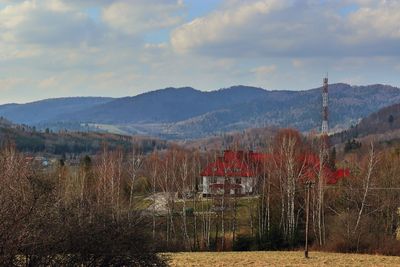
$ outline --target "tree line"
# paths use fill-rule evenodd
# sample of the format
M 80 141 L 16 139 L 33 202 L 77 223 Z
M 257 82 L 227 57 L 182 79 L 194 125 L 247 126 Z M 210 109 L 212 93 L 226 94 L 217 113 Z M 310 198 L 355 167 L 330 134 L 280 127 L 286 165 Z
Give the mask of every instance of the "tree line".
M 213 195 L 207 198 L 200 197 L 202 178 L 198 175 L 204 167 L 221 155 L 221 151 L 216 150 L 204 152 L 173 147 L 161 153 L 156 151 L 146 157 L 141 176 L 147 178 L 148 192 L 152 193 L 152 203 L 157 202 L 157 194 L 164 196 L 164 209 L 156 209 L 157 205 L 151 205 L 153 236 L 162 250 L 247 250 L 300 248 L 304 243 L 305 215 L 305 185 L 307 181 L 312 181 L 310 220 L 311 224 L 310 239 L 315 248 L 329 251 L 398 254 L 400 248 L 397 239 L 399 219 L 398 201 L 400 197 L 400 181 L 397 176 L 399 170 L 400 150 L 395 147 L 383 148 L 372 141 L 357 150 L 336 152 L 334 147 L 327 151 L 322 150 L 321 138 L 314 136 L 303 136 L 295 130 L 285 129 L 278 132 L 261 151 L 271 156 L 257 165 L 250 165 L 258 175 L 254 185 L 255 193 L 244 197 L 231 196 L 227 194 Z M 350 176 L 330 181 L 326 170 L 333 172 L 339 168 L 349 169 Z M 247 149 L 241 146 L 232 146 L 233 151 Z M 224 177 L 227 182 L 231 177 Z
M 259 151 L 270 156 L 258 164 L 249 165 L 257 175 L 254 185 L 255 192 L 242 197 L 225 194 L 215 194 L 206 198 L 201 196 L 202 169 L 222 154 L 219 149 L 203 151 L 170 145 L 167 149 L 144 153 L 138 142 L 133 141 L 131 150 L 104 146 L 96 155 L 83 157 L 78 167 L 67 166 L 61 162 L 51 170 L 36 169 L 14 145 L 5 142 L 0 151 L 0 206 L 2 219 L 0 223 L 0 258 L 2 265 L 14 266 L 57 265 L 163 265 L 166 261 L 156 252 L 169 251 L 275 250 L 302 247 L 304 240 L 305 218 L 305 183 L 311 180 L 314 185 L 311 190 L 310 217 L 311 226 L 309 239 L 315 249 L 344 252 L 380 253 L 394 255 L 400 255 L 400 247 L 397 240 L 399 218 L 400 182 L 398 176 L 400 165 L 400 150 L 394 147 L 382 149 L 373 141 L 350 153 L 324 153 L 319 137 L 305 136 L 294 130 L 284 129 L 268 140 Z M 334 184 L 328 184 L 325 169 L 327 165 L 331 168 L 341 167 L 350 168 L 350 176 L 339 180 Z M 242 145 L 232 145 L 232 150 L 246 150 Z M 227 182 L 232 177 L 224 177 Z

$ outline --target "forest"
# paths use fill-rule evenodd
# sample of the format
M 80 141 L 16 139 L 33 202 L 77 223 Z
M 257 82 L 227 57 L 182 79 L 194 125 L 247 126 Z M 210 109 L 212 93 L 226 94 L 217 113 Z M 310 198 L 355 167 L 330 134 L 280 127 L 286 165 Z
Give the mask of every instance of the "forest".
M 303 249 L 305 236 L 305 209 L 307 184 L 311 184 L 310 199 L 310 223 L 309 238 L 312 249 L 317 250 L 341 252 L 374 253 L 389 255 L 400 255 L 400 244 L 397 238 L 399 226 L 400 174 L 400 149 L 397 145 L 383 146 L 372 140 L 346 150 L 331 148 L 325 152 L 320 136 L 305 136 L 292 129 L 280 129 L 272 138 L 260 137 L 264 139 L 260 146 L 251 148 L 268 155 L 257 167 L 257 176 L 254 192 L 245 196 L 232 196 L 226 193 L 203 197 L 201 193 L 202 182 L 201 171 L 211 162 L 221 155 L 221 146 L 210 149 L 187 148 L 175 145 L 151 152 L 146 151 L 133 139 L 129 150 L 104 144 L 95 156 L 82 156 L 79 166 L 68 166 L 61 159 L 57 165 L 49 169 L 39 169 L 27 159 L 24 153 L 19 151 L 13 142 L 3 142 L 0 152 L 0 206 L 2 218 L 0 222 L 0 265 L 15 266 L 58 265 L 82 265 L 87 266 L 110 265 L 163 265 L 167 262 L 158 252 L 186 251 L 277 250 Z M 348 169 L 350 174 L 332 183 L 328 181 L 327 167 L 331 170 Z M 234 143 L 228 149 L 235 150 L 249 150 L 249 145 Z

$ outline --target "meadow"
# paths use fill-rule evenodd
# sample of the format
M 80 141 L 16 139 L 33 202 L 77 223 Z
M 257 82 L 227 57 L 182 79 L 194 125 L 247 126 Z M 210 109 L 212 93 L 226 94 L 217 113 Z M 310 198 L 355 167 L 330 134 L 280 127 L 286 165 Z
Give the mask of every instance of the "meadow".
M 365 267 L 370 266 L 400 266 L 400 257 L 375 255 L 357 254 L 349 254 L 318 252 L 311 252 L 309 258 L 305 260 L 303 251 L 293 251 L 289 252 L 277 251 L 261 252 L 203 252 L 181 253 L 172 253 L 166 254 L 170 266 L 178 267 L 183 266 L 187 267 L 202 266 L 248 266 L 246 267 L 255 266 L 361 266 Z

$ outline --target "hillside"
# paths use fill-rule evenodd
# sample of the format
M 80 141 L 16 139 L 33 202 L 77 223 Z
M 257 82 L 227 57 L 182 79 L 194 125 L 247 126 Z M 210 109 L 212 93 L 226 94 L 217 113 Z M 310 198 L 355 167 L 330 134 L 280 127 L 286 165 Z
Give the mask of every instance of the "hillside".
M 0 143 L 2 143 L 10 141 L 15 144 L 17 149 L 22 152 L 37 153 L 56 155 L 62 155 L 66 153 L 79 154 L 87 154 L 92 155 L 98 153 L 105 143 L 111 150 L 120 147 L 126 150 L 130 150 L 132 147 L 132 137 L 114 134 L 93 132 L 62 132 L 58 133 L 44 132 L 38 132 L 29 127 L 17 125 L 5 122 L 3 118 L 0 121 Z M 158 139 L 145 137 L 138 137 L 134 139 L 144 152 L 152 152 L 155 148 L 162 149 L 166 147 L 166 142 Z
M 0 105 L 0 115 L 15 123 L 20 124 L 35 125 L 41 122 L 48 121 L 53 121 L 61 114 L 72 112 L 78 112 L 81 110 L 93 107 L 100 104 L 103 104 L 112 100 L 112 98 L 100 97 L 71 97 L 69 98 L 63 98 L 49 99 L 23 104 L 10 104 Z
M 367 136 L 374 136 L 378 138 L 382 141 L 388 141 L 400 138 L 400 102 L 381 109 L 375 112 L 364 118 L 357 124 L 351 127 L 347 130 L 334 134 L 331 138 L 334 144 L 341 143 L 349 139 L 366 137 Z
M 23 105 L 18 107 L 18 113 L 10 112 L 10 106 L 0 106 L 0 115 L 17 122 L 38 126 L 42 129 L 48 127 L 56 130 L 64 128 L 77 130 L 85 124 L 87 129 L 108 131 L 124 134 L 139 134 L 156 136 L 169 139 L 191 139 L 217 135 L 221 133 L 268 126 L 289 127 L 295 127 L 302 131 L 308 131 L 320 128 L 321 114 L 321 88 L 317 88 L 303 91 L 271 91 L 249 86 L 235 86 L 210 92 L 200 91 L 190 87 L 161 89 L 136 96 L 113 99 L 97 99 L 98 103 L 91 99 L 89 104 L 74 106 L 62 103 L 66 100 L 61 99 L 57 105 L 46 104 L 46 100 L 40 102 L 42 113 L 35 112 L 34 103 L 27 104 L 26 112 Z M 384 85 L 354 86 L 340 83 L 329 85 L 330 126 L 335 132 L 358 123 L 360 119 L 367 116 L 383 107 L 400 102 L 400 92 L 399 88 Z
M 70 114 L 65 114 L 59 119 L 68 120 L 81 120 L 89 122 L 117 124 L 122 123 L 163 123 L 176 122 L 188 119 L 204 114 L 208 112 L 222 109 L 245 102 L 253 100 L 264 95 L 265 91 L 259 88 L 238 86 L 227 89 L 210 92 L 203 92 L 189 87 L 179 88 L 167 88 L 146 93 L 133 97 L 126 97 L 117 99 L 95 107 L 86 109 L 82 112 Z
M 279 128 L 271 127 L 267 127 L 263 128 L 250 128 L 240 132 L 236 131 L 224 133 L 220 135 L 196 139 L 186 140 L 177 141 L 176 143 L 188 149 L 199 149 L 205 151 L 209 151 L 223 149 L 234 149 L 253 150 L 258 151 L 267 150 L 271 144 L 274 137 L 279 130 Z
M 382 109 L 361 120 L 358 126 L 358 132 L 364 135 L 374 133 L 384 133 L 390 131 L 397 130 L 395 129 L 400 129 L 400 103 L 398 103 Z

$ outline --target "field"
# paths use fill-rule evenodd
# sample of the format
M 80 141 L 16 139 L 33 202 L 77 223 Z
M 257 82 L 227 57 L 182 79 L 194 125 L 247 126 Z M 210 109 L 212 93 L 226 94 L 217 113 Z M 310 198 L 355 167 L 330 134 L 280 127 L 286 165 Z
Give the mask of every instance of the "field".
M 400 266 L 400 257 L 358 254 L 348 254 L 317 252 L 310 252 L 310 258 L 305 260 L 303 251 L 297 252 L 213 252 L 176 253 L 167 254 L 171 266 L 183 266 L 187 267 L 192 266 L 244 266 L 248 267 L 253 266 L 361 266 L 365 267 L 370 266 Z

